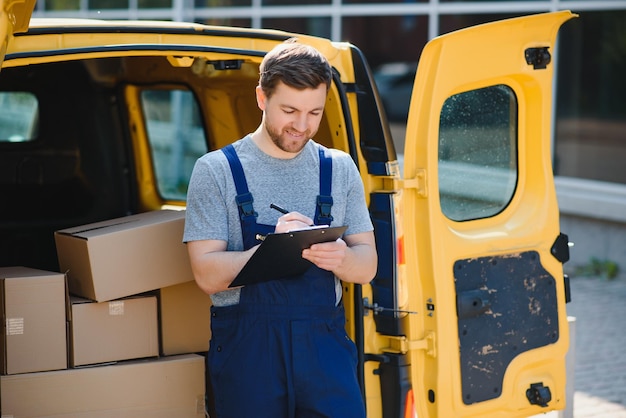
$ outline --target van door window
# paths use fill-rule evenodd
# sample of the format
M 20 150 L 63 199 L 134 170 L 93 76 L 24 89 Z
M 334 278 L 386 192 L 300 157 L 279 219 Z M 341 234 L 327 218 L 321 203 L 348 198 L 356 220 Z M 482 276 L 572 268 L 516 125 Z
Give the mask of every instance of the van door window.
M 28 142 L 36 139 L 38 132 L 39 105 L 36 96 L 30 92 L 6 91 L 0 93 L 0 143 L 5 142 Z
M 462 221 L 491 217 L 501 212 L 509 203 L 514 193 L 517 181 L 517 102 L 515 94 L 510 87 L 503 85 L 496 85 L 454 95 L 445 100 L 440 116 L 438 158 L 438 171 L 440 202 L 443 214 L 451 220 Z
M 160 196 L 167 200 L 185 200 L 190 176 L 194 165 L 197 158 L 207 152 L 207 144 L 198 105 L 193 94 L 189 91 L 180 89 L 166 90 L 154 90 L 144 89 L 141 94 L 142 106 L 146 123 L 148 139 L 150 144 L 154 172 Z

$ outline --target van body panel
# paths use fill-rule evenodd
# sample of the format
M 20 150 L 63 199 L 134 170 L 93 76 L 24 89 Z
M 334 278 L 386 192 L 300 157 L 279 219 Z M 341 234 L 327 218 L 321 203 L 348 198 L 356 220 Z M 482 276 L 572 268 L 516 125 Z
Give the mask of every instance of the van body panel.
M 28 29 L 29 21 L 35 6 L 36 0 L 0 0 L 0 65 L 4 58 L 9 41 L 15 33 L 24 32 Z
M 411 341 L 435 340 L 433 345 L 423 344 L 410 351 L 411 374 L 419 417 L 527 416 L 565 407 L 565 354 L 568 348 L 565 284 L 561 262 L 552 253 L 559 234 L 559 216 L 551 164 L 551 128 L 553 57 L 558 27 L 574 16 L 569 12 L 557 12 L 495 22 L 444 35 L 431 41 L 423 50 L 417 71 L 409 113 L 404 154 L 404 175 L 407 186 L 403 191 L 404 247 L 409 278 L 410 309 L 422 314 L 409 317 L 407 338 Z

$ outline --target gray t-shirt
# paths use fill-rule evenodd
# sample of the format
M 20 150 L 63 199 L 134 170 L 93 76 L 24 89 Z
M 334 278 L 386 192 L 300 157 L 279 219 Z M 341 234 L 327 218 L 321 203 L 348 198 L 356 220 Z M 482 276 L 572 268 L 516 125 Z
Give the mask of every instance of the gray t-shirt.
M 258 214 L 257 223 L 275 225 L 281 213 L 269 207 L 271 202 L 290 211 L 297 211 L 313 219 L 315 214 L 317 197 L 319 193 L 319 157 L 317 144 L 313 140 L 309 140 L 302 152 L 292 159 L 280 159 L 269 156 L 260 150 L 249 135 L 233 144 L 244 170 L 249 189 L 254 199 L 254 209 Z M 186 220 L 183 241 L 208 240 L 222 240 L 227 242 L 227 251 L 243 251 L 243 242 L 238 209 L 235 202 L 236 190 L 228 161 L 222 151 L 218 150 L 206 154 L 197 160 L 190 181 L 187 198 Z M 354 162 L 347 153 L 332 149 L 332 195 L 333 199 L 332 214 L 332 226 L 348 225 L 346 235 L 372 231 L 373 227 L 365 201 L 363 184 Z M 240 289 L 231 289 L 210 296 L 215 306 L 238 304 Z M 338 297 L 341 293 L 341 284 L 336 280 Z

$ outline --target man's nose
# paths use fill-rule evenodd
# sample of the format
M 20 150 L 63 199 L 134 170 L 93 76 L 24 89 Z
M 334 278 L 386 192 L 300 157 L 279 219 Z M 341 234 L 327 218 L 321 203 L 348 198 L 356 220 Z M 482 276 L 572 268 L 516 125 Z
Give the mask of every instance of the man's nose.
M 301 132 L 304 132 L 307 128 L 308 124 L 307 115 L 303 114 L 300 114 L 296 116 L 293 124 L 295 129 L 296 129 Z

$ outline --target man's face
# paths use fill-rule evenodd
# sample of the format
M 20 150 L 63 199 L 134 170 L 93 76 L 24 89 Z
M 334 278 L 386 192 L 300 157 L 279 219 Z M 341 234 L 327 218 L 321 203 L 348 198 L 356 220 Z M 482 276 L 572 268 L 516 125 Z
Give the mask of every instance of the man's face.
M 274 144 L 283 151 L 290 153 L 299 153 L 310 138 L 316 134 L 322 117 L 327 94 L 326 85 L 322 84 L 314 89 L 308 88 L 303 90 L 299 90 L 288 86 L 283 83 L 279 83 L 271 98 L 267 98 L 261 89 L 257 86 L 257 100 L 260 108 L 264 113 L 264 128 Z

